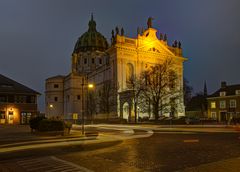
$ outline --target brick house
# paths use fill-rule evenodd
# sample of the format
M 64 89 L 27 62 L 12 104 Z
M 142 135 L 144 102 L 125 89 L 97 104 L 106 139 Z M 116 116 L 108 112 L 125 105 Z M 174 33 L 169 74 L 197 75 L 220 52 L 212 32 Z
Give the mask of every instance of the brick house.
M 0 74 L 0 124 L 26 124 L 28 123 L 31 116 L 37 115 L 38 111 L 37 106 L 37 96 L 41 94 L 15 81 Z
M 226 81 L 221 83 L 221 88 L 219 89 L 214 93 L 207 98 L 208 104 L 208 118 L 215 119 L 218 121 L 224 122 L 229 121 L 229 122 L 233 119 L 240 118 L 240 84 L 238 85 L 227 85 Z

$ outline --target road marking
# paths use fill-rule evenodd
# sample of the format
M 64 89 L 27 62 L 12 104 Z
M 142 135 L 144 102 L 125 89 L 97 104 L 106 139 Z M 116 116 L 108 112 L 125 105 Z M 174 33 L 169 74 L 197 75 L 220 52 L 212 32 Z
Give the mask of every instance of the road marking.
M 187 140 L 183 140 L 184 143 L 196 143 L 200 141 L 197 139 L 189 139 Z
M 94 172 L 86 168 L 70 162 L 57 158 L 54 156 L 47 156 L 49 157 L 44 157 L 29 159 L 21 160 L 17 161 L 17 164 L 29 172 L 45 171 L 52 172 L 60 172 L 65 171 L 65 172 L 69 171 L 74 172 Z

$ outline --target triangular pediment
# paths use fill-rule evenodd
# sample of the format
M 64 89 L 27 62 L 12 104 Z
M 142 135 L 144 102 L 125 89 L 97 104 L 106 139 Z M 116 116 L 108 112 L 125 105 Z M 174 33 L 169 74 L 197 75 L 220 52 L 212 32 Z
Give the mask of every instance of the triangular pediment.
M 166 54 L 170 56 L 174 56 L 174 52 L 173 54 L 168 48 L 166 42 L 163 41 L 158 39 L 157 34 L 157 30 L 152 28 L 148 28 L 143 34 L 141 37 L 141 42 L 139 46 L 138 45 L 138 50 L 141 51 L 147 51 L 151 52 L 158 53 Z
M 141 45 L 138 48 L 139 51 L 143 51 L 145 52 L 147 51 L 157 53 L 170 55 L 168 56 L 174 56 L 174 53 L 170 51 L 167 47 L 167 45 L 165 45 L 165 43 L 157 39 L 155 40 L 151 40 L 145 39 L 147 40 L 143 40 Z

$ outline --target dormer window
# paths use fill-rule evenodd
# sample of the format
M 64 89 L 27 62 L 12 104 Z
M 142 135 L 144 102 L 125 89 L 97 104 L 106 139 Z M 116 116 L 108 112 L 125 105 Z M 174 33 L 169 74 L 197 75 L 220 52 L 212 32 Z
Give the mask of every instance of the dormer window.
M 236 90 L 236 95 L 240 95 L 240 90 Z
M 226 92 L 225 91 L 221 91 L 223 92 L 220 92 L 220 97 L 226 96 Z

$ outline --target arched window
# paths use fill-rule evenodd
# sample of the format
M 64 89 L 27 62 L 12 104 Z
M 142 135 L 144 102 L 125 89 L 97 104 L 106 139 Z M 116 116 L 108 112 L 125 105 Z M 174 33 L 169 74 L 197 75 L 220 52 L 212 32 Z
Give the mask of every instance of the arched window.
M 126 68 L 126 82 L 127 84 L 131 84 L 132 82 L 132 81 L 134 74 L 134 68 L 132 64 L 131 63 L 127 63 Z

